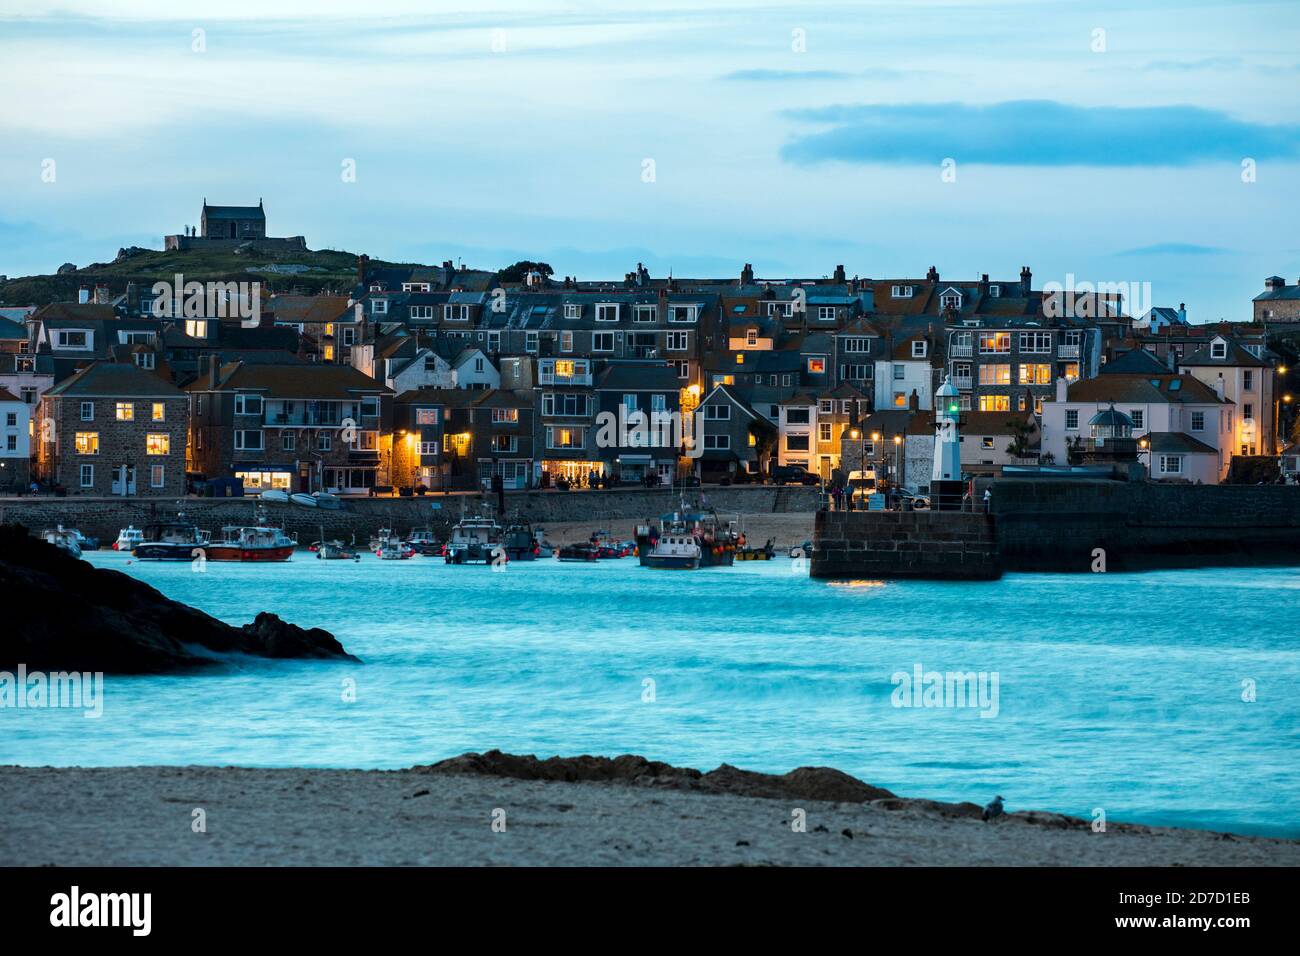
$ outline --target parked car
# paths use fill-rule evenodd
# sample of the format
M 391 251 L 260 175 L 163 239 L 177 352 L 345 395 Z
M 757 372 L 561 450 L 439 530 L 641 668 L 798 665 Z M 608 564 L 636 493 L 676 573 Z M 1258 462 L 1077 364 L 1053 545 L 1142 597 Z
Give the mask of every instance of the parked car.
M 803 467 L 796 465 L 772 465 L 769 471 L 769 480 L 774 484 L 785 484 L 816 485 L 820 484 L 820 478 Z

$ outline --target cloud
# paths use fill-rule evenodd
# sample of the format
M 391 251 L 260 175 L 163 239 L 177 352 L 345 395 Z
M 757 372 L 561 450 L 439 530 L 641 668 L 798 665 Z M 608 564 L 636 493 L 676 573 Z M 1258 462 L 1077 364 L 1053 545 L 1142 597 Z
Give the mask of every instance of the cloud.
M 1205 70 L 1226 69 L 1230 70 L 1239 68 L 1242 64 L 1241 58 L 1233 56 L 1219 56 L 1188 60 L 1161 60 L 1148 62 L 1142 69 L 1148 72 L 1189 72 Z
M 1174 256 L 1196 256 L 1221 254 L 1230 251 L 1222 248 L 1189 243 L 1173 242 L 1164 242 L 1122 251 L 1114 254 L 1121 257 Z
M 787 82 L 811 80 L 840 80 L 852 78 L 854 74 L 848 72 L 831 70 L 806 70 L 746 69 L 724 74 L 720 79 L 730 81 L 752 81 L 763 82 L 774 81 Z
M 961 163 L 1019 166 L 1189 166 L 1207 162 L 1300 157 L 1300 126 L 1260 124 L 1236 119 L 1223 112 L 1190 106 L 1120 107 L 1084 107 L 1047 100 L 1026 100 L 980 106 L 962 103 L 842 105 L 785 111 L 795 121 L 828 125 L 826 130 L 799 136 L 781 148 L 782 159 L 800 166 L 830 161 L 893 164 L 936 164 L 950 157 Z

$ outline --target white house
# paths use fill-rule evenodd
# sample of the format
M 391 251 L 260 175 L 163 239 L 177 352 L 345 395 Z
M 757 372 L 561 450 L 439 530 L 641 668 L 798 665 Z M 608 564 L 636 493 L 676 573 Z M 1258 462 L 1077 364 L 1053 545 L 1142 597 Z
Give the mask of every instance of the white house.
M 390 359 L 385 361 L 386 369 L 385 384 L 397 394 L 424 388 L 446 389 L 455 387 L 455 375 L 449 362 L 428 348 L 420 348 L 410 358 Z
M 1221 482 L 1228 472 L 1235 429 L 1235 404 L 1191 374 L 1171 374 L 1158 360 L 1139 349 L 1110 362 L 1097 377 L 1071 383 L 1057 379 L 1055 400 L 1043 403 L 1041 449 L 1044 460 L 1066 465 L 1072 443 L 1089 439 L 1088 423 L 1094 415 L 1113 406 L 1132 420 L 1134 437 L 1138 438 L 1139 456 L 1154 480 L 1184 480 L 1209 484 Z
M 1222 335 L 1215 335 L 1205 346 L 1179 360 L 1179 371 L 1193 376 L 1213 389 L 1221 389 L 1226 398 L 1235 404 L 1237 411 L 1236 426 L 1229 445 L 1224 446 L 1231 454 L 1252 455 L 1276 455 L 1274 427 L 1275 375 L 1270 363 L 1252 353 L 1237 342 Z
M 812 461 L 817 414 L 817 401 L 807 395 L 799 394 L 781 403 L 779 407 L 778 432 L 778 464 L 800 466 L 815 472 Z
M 933 408 L 934 369 L 931 364 L 931 344 L 926 336 L 918 334 L 895 344 L 888 358 L 877 359 L 874 364 L 874 393 L 875 409 L 901 408 L 909 408 L 911 396 L 915 392 L 918 399 L 917 410 L 929 410 Z
M 0 388 L 0 493 L 10 493 L 25 490 L 30 480 L 31 434 L 30 419 L 31 407 L 15 395 Z
M 451 362 L 454 387 L 465 389 L 496 389 L 500 387 L 501 381 L 500 372 L 484 351 L 475 347 L 466 347 Z

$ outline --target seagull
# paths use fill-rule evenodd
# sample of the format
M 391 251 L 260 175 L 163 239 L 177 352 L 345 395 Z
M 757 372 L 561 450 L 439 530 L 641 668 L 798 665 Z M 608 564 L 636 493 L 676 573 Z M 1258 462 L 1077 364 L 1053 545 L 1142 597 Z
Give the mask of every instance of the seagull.
M 997 795 L 992 801 L 983 808 L 982 819 L 986 822 L 988 822 L 1002 816 L 1004 812 L 1003 803 L 1003 796 Z

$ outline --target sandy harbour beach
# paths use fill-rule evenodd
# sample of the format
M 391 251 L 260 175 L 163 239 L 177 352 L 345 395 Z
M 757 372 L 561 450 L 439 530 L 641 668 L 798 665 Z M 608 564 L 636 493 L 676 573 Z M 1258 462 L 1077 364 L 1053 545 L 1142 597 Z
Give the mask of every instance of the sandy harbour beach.
M 520 763 L 531 759 L 488 754 L 399 771 L 238 768 L 234 767 L 0 768 L 0 866 L 516 865 L 533 866 L 889 865 L 1300 866 L 1300 842 L 1115 823 L 1099 834 L 1085 821 L 1054 814 L 1020 812 L 1009 804 L 1006 818 L 986 824 L 978 806 L 903 799 L 831 770 L 806 768 L 778 777 L 724 768 L 705 775 L 641 761 L 625 774 L 630 758 Z

